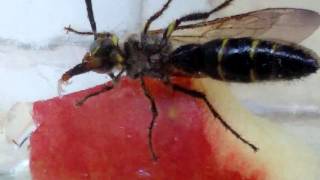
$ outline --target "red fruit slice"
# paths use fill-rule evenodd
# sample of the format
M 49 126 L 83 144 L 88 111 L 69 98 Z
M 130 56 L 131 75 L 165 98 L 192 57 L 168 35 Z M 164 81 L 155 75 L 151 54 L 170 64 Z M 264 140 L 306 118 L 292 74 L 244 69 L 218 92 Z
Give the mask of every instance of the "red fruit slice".
M 122 79 L 120 83 L 112 90 L 89 99 L 85 104 L 80 107 L 75 106 L 75 102 L 89 93 L 101 88 L 101 86 L 62 97 L 34 103 L 33 110 L 33 118 L 39 126 L 31 138 L 31 156 L 30 165 L 33 179 L 39 180 L 102 179 L 202 179 L 232 180 L 245 179 L 250 180 L 270 179 L 272 173 L 265 160 L 258 153 L 254 153 L 250 148 L 239 141 L 216 120 L 212 116 L 207 107 L 200 101 L 181 93 L 173 91 L 158 80 L 148 79 L 146 83 L 155 99 L 159 114 L 153 133 L 153 141 L 158 160 L 153 162 L 148 144 L 148 129 L 151 119 L 150 105 L 137 80 Z M 195 88 L 195 84 L 190 80 L 180 80 L 178 82 L 186 87 Z M 232 120 L 232 126 L 237 122 Z M 247 139 L 256 138 L 246 136 Z

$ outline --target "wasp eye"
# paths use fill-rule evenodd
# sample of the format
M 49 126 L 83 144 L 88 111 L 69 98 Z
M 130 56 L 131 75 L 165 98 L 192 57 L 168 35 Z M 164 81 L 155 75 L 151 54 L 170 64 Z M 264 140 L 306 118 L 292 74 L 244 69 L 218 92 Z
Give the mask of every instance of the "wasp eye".
M 114 43 L 113 43 L 112 39 L 108 38 L 109 37 L 105 37 L 103 38 L 99 38 L 96 40 L 94 42 L 91 46 L 90 51 L 93 57 L 94 56 L 108 56 L 110 53 L 115 47 Z

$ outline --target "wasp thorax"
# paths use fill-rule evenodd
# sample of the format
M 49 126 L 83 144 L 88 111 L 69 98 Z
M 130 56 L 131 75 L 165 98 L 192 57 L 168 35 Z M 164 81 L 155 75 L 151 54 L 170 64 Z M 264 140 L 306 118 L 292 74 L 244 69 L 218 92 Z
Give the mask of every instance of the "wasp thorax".
M 156 35 L 146 34 L 142 36 L 141 40 L 143 48 L 143 49 L 146 53 L 151 54 L 160 53 L 158 52 L 164 53 L 170 50 L 171 49 L 171 45 L 170 42 L 168 42 L 164 44 L 162 42 L 162 36 Z M 161 51 L 158 50 L 162 49 L 161 50 Z

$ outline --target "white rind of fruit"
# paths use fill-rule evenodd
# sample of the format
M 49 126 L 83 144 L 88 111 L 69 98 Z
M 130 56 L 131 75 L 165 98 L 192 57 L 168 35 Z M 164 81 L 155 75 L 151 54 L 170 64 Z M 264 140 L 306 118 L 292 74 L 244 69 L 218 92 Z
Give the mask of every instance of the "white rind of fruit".
M 198 80 L 194 80 L 194 85 L 205 93 L 210 102 L 228 124 L 234 129 L 243 137 L 248 140 L 259 148 L 258 152 L 254 153 L 253 150 L 244 144 L 227 130 L 225 131 L 225 135 L 228 139 L 227 144 L 225 140 L 221 139 L 214 143 L 219 144 L 219 157 L 223 158 L 227 153 L 236 147 L 248 160 L 263 166 L 267 173 L 267 179 L 274 180 L 305 180 L 303 179 L 314 180 L 319 179 L 320 175 L 320 162 L 319 153 L 317 153 L 303 143 L 302 139 L 295 137 L 287 132 L 276 124 L 267 119 L 262 118 L 254 115 L 242 106 L 238 100 L 233 96 L 226 83 L 221 82 L 205 78 Z M 217 121 L 208 121 L 207 125 L 208 141 L 217 141 L 214 136 L 214 132 L 209 131 L 210 127 L 214 127 L 213 123 L 221 123 Z M 231 165 L 235 168 L 242 168 L 239 166 L 235 166 Z M 243 170 L 250 172 L 247 168 Z M 229 147 L 231 143 L 233 147 Z

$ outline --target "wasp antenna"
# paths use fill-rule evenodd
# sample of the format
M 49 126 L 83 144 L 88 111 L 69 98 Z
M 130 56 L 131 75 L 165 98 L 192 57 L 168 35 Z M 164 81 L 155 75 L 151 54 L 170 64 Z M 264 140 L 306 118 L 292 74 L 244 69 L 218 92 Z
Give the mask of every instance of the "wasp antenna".
M 80 35 L 95 35 L 95 33 L 91 32 L 85 32 L 76 30 L 71 27 L 71 25 L 70 25 L 66 27 L 64 27 L 64 29 L 68 35 L 69 31 L 70 32 Z
M 92 7 L 92 4 L 91 0 L 85 0 L 87 9 L 88 17 L 91 27 L 92 31 L 94 35 L 95 40 L 97 37 L 96 25 L 95 21 Z
M 168 0 L 159 11 L 158 11 L 148 19 L 145 25 L 143 32 L 143 34 L 146 34 L 148 30 L 151 23 L 162 15 L 163 12 L 168 8 L 170 3 L 171 3 L 172 0 Z
M 188 14 L 179 18 L 175 20 L 171 23 L 168 26 L 165 30 L 163 36 L 162 40 L 162 44 L 165 44 L 170 37 L 173 32 L 178 28 L 181 23 L 191 21 L 202 20 L 207 19 L 210 15 L 223 9 L 230 5 L 234 0 L 225 0 L 224 2 L 220 4 L 216 7 L 209 11 L 205 12 L 201 12 Z

